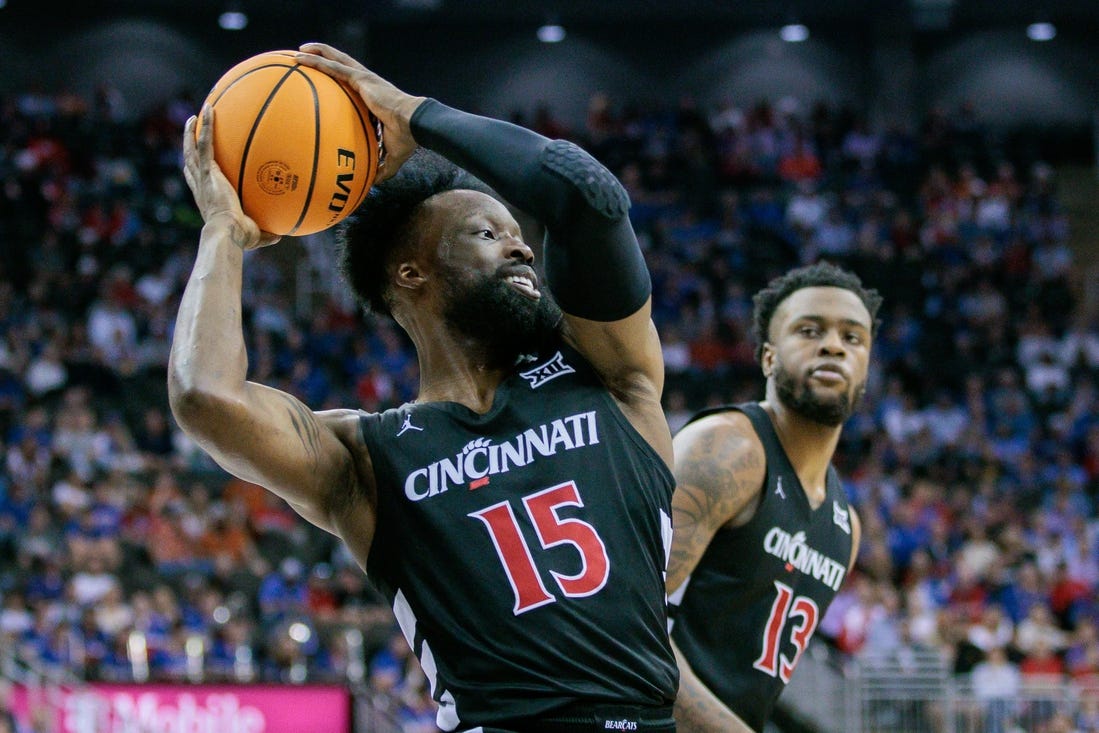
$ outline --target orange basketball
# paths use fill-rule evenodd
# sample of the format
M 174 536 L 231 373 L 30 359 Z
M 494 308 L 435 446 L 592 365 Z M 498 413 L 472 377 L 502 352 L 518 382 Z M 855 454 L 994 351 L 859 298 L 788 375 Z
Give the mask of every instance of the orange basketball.
M 244 212 L 257 222 L 261 230 L 279 235 L 304 235 L 327 229 L 351 214 L 363 200 L 377 173 L 379 154 L 376 120 L 357 96 L 325 73 L 296 63 L 292 50 L 261 53 L 232 67 L 215 85 L 205 100 L 215 111 L 214 153 L 216 161 L 238 193 Z

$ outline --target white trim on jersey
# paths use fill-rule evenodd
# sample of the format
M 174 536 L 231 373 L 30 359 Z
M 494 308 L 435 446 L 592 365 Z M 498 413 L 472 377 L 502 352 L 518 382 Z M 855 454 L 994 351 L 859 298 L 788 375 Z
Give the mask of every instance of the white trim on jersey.
M 415 650 L 415 637 L 417 622 L 415 615 L 402 590 L 398 589 L 395 595 L 393 603 L 393 610 L 395 617 L 410 648 Z
M 671 517 L 661 508 L 660 512 L 661 532 L 664 549 L 665 560 L 662 575 L 666 586 L 667 576 L 667 567 L 670 561 L 673 536 L 673 530 Z M 669 613 L 667 621 L 667 630 L 670 635 L 674 621 Z M 667 606 L 673 604 L 672 598 L 665 591 L 665 602 Z M 682 593 L 677 590 L 679 594 L 678 599 L 673 603 L 677 606 L 682 597 Z M 683 584 L 684 590 L 686 583 Z
M 665 559 L 665 570 L 664 574 L 666 579 L 666 569 L 670 559 L 673 536 L 672 518 L 662 508 L 660 512 L 661 532 L 664 549 Z
M 443 690 L 439 700 L 439 707 L 436 718 L 436 723 L 442 731 L 452 731 L 457 727 L 459 720 L 456 709 L 456 703 L 449 690 Z M 438 678 L 437 665 L 429 645 L 425 639 L 422 644 L 422 651 L 420 657 L 421 666 L 429 683 L 432 696 L 434 696 Z
M 678 608 L 681 604 L 692 576 L 688 576 L 681 585 L 668 596 L 668 604 L 672 607 Z M 669 613 L 667 628 L 669 634 L 671 633 L 674 625 L 674 614 Z
M 415 643 L 417 622 L 416 617 L 402 590 L 398 590 L 394 597 L 393 610 L 399 626 L 411 649 L 416 650 Z M 456 702 L 449 690 L 444 690 L 439 697 L 439 707 L 435 722 L 442 731 L 453 731 L 458 727 L 459 719 L 456 708 Z M 438 679 L 437 665 L 432 651 L 425 638 L 422 642 L 418 656 L 421 667 L 429 684 L 429 688 L 434 698 Z
M 668 596 L 668 600 L 670 605 L 678 607 L 681 603 L 692 576 L 688 576 L 681 585 Z

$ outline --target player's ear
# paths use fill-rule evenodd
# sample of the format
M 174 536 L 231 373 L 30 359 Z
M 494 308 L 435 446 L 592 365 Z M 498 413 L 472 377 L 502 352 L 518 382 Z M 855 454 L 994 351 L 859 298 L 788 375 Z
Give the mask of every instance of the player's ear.
M 760 361 L 763 374 L 766 379 L 772 376 L 774 369 L 775 354 L 773 346 L 768 342 L 764 342 L 761 349 Z
M 395 269 L 395 286 L 414 290 L 423 286 L 427 279 L 420 265 L 414 260 L 409 260 L 398 263 Z

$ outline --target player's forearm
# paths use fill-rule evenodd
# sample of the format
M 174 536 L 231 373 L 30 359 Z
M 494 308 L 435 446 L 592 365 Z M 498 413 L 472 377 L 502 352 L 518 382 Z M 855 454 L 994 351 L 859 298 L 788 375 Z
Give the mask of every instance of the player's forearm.
M 241 301 L 243 250 L 240 240 L 243 234 L 238 225 L 224 218 L 207 223 L 203 228 L 195 264 L 182 298 L 176 322 L 169 362 L 169 393 L 173 410 L 179 419 L 181 412 L 192 411 L 210 398 L 225 399 L 241 393 L 246 383 L 247 359 L 242 330 L 242 305 Z
M 713 697 L 696 679 L 695 686 L 687 686 L 681 683 L 674 709 L 678 733 L 755 733 L 750 727 Z
M 628 217 L 629 200 L 623 185 L 601 164 L 573 143 L 550 139 L 516 125 L 455 110 L 429 98 L 418 107 L 411 120 L 411 130 L 418 143 L 435 150 L 483 180 L 509 202 L 535 217 L 547 228 L 546 271 L 551 289 L 566 313 L 601 322 L 617 321 L 637 312 L 652 294 L 647 267 Z
M 675 715 L 678 733 L 755 733 L 750 727 L 718 699 L 698 678 L 678 648 L 672 643 L 680 671 L 680 685 L 675 704 Z
M 570 186 L 543 168 L 543 152 L 552 141 L 533 131 L 507 122 L 473 114 L 449 107 L 433 99 L 427 99 L 415 110 L 410 123 L 411 131 L 417 143 L 438 152 L 485 182 L 511 203 L 534 216 L 549 227 L 553 227 L 566 213 L 570 205 Z

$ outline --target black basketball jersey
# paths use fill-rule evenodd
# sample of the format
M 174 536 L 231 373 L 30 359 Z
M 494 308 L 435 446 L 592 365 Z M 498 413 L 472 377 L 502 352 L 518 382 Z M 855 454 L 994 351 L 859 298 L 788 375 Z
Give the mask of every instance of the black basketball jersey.
M 678 670 L 668 641 L 665 573 L 671 535 L 670 506 L 674 480 L 668 466 L 628 422 L 592 367 L 574 350 L 560 342 L 510 375 L 497 389 L 491 410 L 482 415 L 454 402 L 410 404 L 378 414 L 363 414 L 360 422 L 377 479 L 377 528 L 367 567 L 369 577 L 391 599 L 396 618 L 429 679 L 434 699 L 439 703 L 438 726 L 450 730 L 552 714 L 554 710 L 586 703 L 656 706 L 671 704 L 678 686 Z
M 672 637 L 703 683 L 755 730 L 761 730 L 822 617 L 843 582 L 852 548 L 849 507 L 835 470 L 829 466 L 825 501 L 813 511 L 766 411 L 756 402 L 703 411 L 691 419 L 734 408 L 747 414 L 765 449 L 766 471 L 762 497 L 754 517 L 742 527 L 719 529 L 691 575 L 671 596 Z

